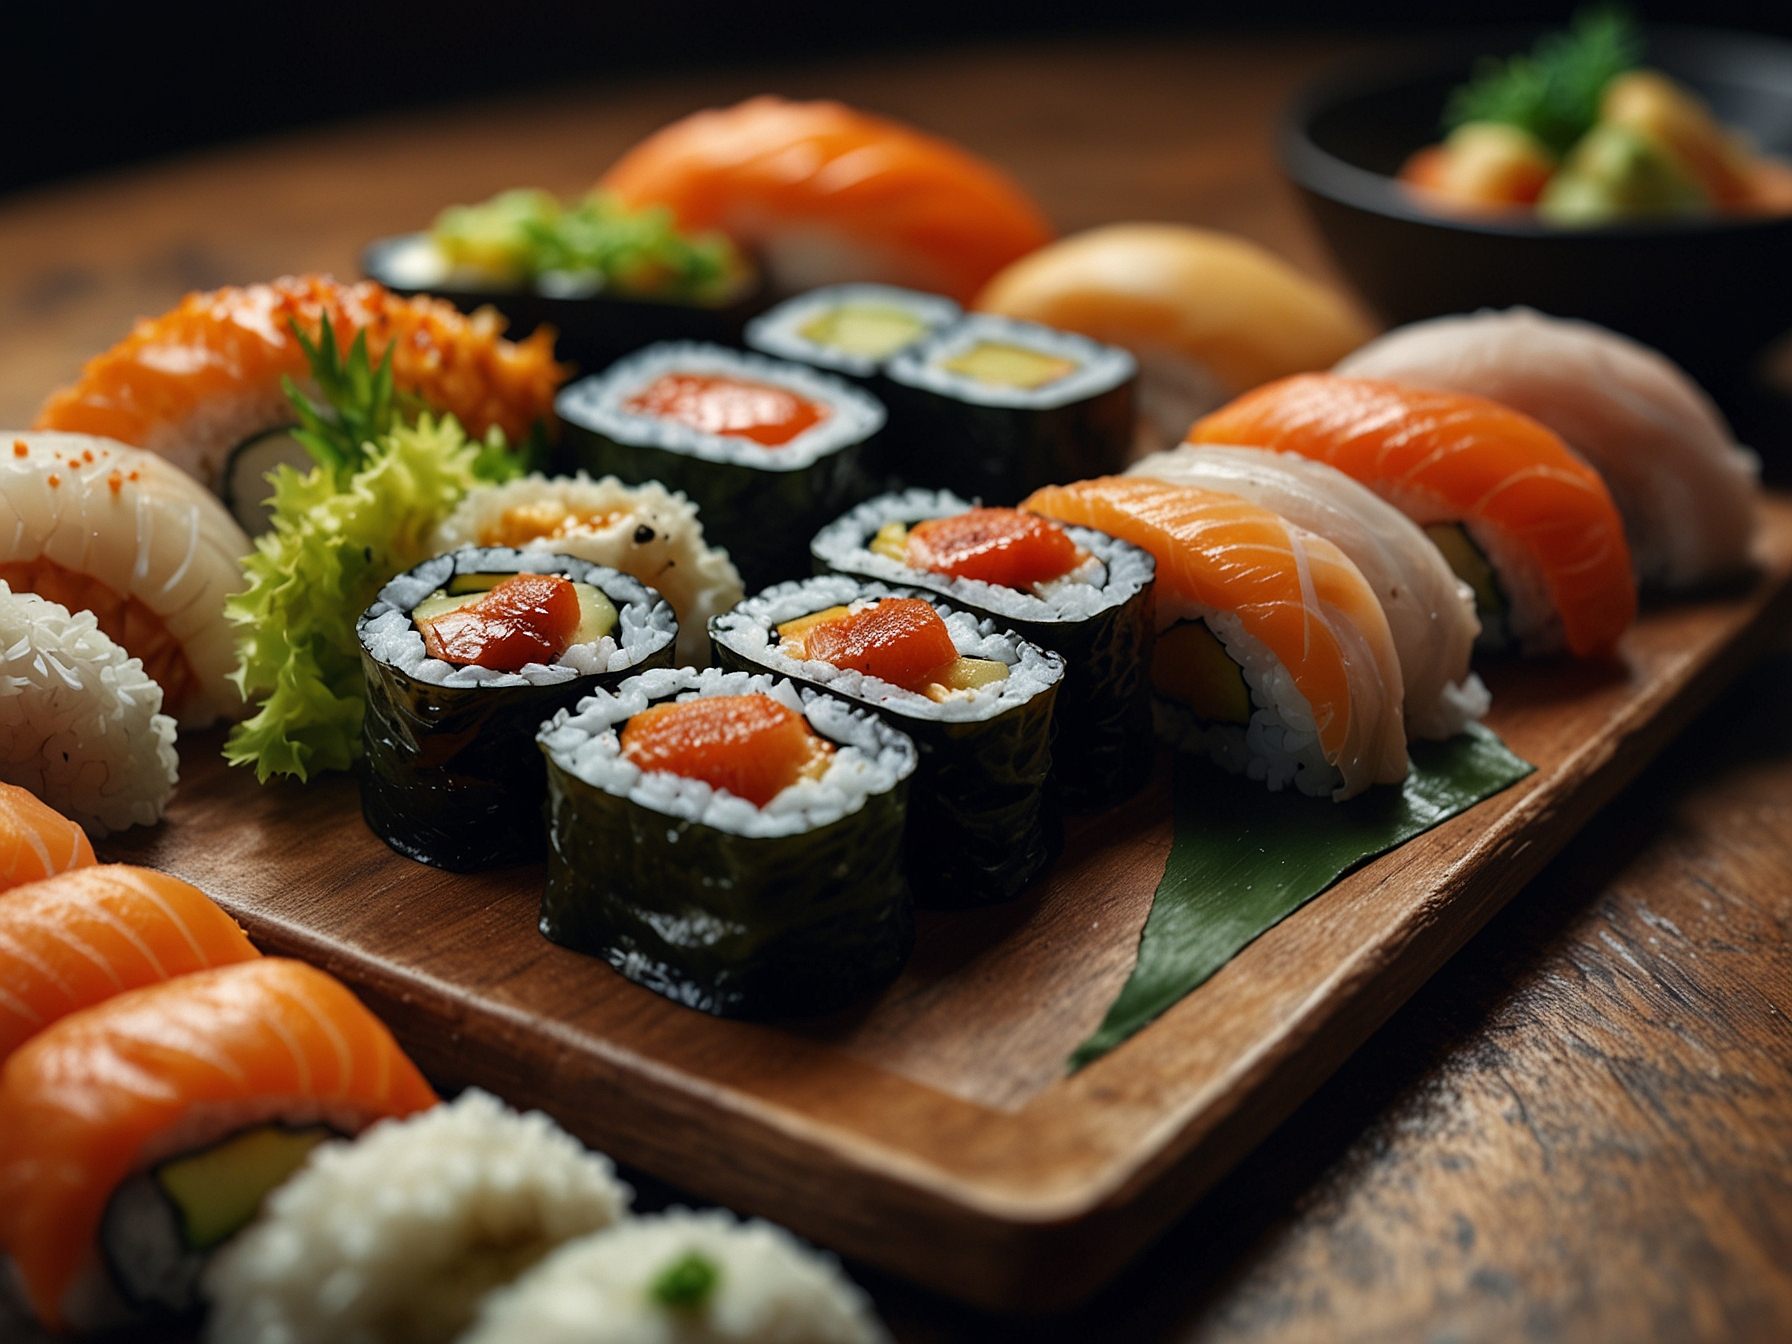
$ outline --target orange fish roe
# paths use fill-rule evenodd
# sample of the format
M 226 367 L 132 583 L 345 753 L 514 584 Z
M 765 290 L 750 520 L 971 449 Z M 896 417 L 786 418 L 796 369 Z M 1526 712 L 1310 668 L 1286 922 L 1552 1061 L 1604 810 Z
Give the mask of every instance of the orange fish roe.
M 190 695 L 197 691 L 200 683 L 181 645 L 152 609 L 135 597 L 121 595 L 93 577 L 70 570 L 40 555 L 33 560 L 0 562 L 0 581 L 6 582 L 14 592 L 32 592 L 71 611 L 92 610 L 100 630 L 143 663 L 144 670 L 163 690 L 162 712 L 178 716 Z
M 30 451 L 28 446 L 23 440 L 15 440 L 13 450 L 16 457 L 22 458 L 28 456 Z
M 1081 563 L 1080 549 L 1061 525 L 1036 515 L 1009 508 L 974 508 L 959 515 L 916 523 L 909 531 L 906 550 L 908 562 L 914 568 L 1021 590 L 1062 577 Z
M 396 387 L 419 397 L 435 412 L 455 414 L 470 436 L 481 437 L 495 424 L 515 446 L 539 423 L 552 428 L 554 392 L 570 371 L 553 361 L 554 330 L 544 325 L 520 343 L 500 338 L 506 321 L 492 308 L 466 317 L 444 301 L 424 296 L 403 299 L 370 280 L 346 285 L 327 276 L 307 275 L 254 285 L 191 293 L 172 312 L 139 321 L 131 336 L 86 364 L 80 381 L 51 395 L 38 416 L 36 427 L 100 435 L 141 447 L 169 424 L 205 417 L 207 404 L 220 397 L 261 388 L 277 414 L 283 413 L 280 377 L 306 378 L 309 367 L 287 324 L 292 320 L 314 340 L 327 310 L 340 345 L 346 350 L 358 330 L 366 330 L 369 354 L 376 362 L 390 347 Z
M 625 515 L 619 511 L 605 512 L 583 512 L 570 508 L 558 499 L 548 498 L 507 509 L 498 520 L 479 531 L 479 543 L 483 546 L 522 547 L 535 540 L 557 540 L 582 533 L 597 532 L 609 527 Z
M 762 808 L 786 788 L 804 778 L 819 778 L 826 770 L 834 751 L 833 745 L 814 733 L 803 716 L 761 693 L 708 697 L 650 708 L 630 718 L 620 737 L 621 753 L 645 772 L 664 772 L 701 780 Z
M 959 657 L 944 621 L 927 601 L 911 598 L 884 598 L 862 610 L 809 624 L 799 633 L 805 657 L 863 673 L 914 691 L 939 679 L 937 675 Z
M 668 373 L 625 401 L 629 411 L 675 421 L 709 434 L 745 438 L 766 447 L 783 446 L 828 417 L 828 408 L 778 386 L 713 375 Z
M 502 671 L 517 671 L 530 663 L 551 663 L 567 649 L 580 623 L 580 605 L 573 584 L 560 576 L 523 574 L 502 580 L 476 602 L 418 621 L 429 656 L 460 666 L 475 665 Z

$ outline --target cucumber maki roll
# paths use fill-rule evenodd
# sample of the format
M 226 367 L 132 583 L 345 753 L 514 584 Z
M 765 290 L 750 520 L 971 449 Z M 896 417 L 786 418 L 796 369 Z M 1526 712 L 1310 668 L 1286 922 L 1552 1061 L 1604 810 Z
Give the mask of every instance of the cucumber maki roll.
M 912 901 L 901 858 L 909 779 L 917 764 L 914 743 L 867 711 L 764 674 L 687 669 L 650 671 L 559 713 L 539 731 L 549 781 L 549 858 L 540 929 L 550 940 L 605 959 L 625 976 L 680 1003 L 721 1016 L 763 1018 L 831 1011 L 892 978 L 906 958 L 913 941 Z
M 745 338 L 748 347 L 774 357 L 824 369 L 875 387 L 882 364 L 896 355 L 956 321 L 963 315 L 957 303 L 944 296 L 875 283 L 855 283 L 821 287 L 783 302 L 747 324 Z
M 672 608 L 658 593 L 626 574 L 570 557 L 504 548 L 464 547 L 426 562 L 389 583 L 357 624 L 367 688 L 361 804 L 368 826 L 398 853 L 452 871 L 473 871 L 539 860 L 544 848 L 542 813 L 547 781 L 532 739 L 543 721 L 597 689 L 616 686 L 636 671 L 673 665 L 677 626 Z
M 908 830 L 909 869 L 920 902 L 940 908 L 991 904 L 1015 896 L 1046 869 L 1061 847 L 1062 829 L 1047 786 L 1052 764 L 1052 717 L 1065 661 L 991 622 L 955 609 L 938 599 L 837 574 L 772 588 L 709 623 L 717 660 L 723 668 L 770 671 L 874 708 L 913 739 L 921 753 Z
M 894 356 L 884 367 L 893 434 L 900 456 L 896 471 L 911 485 L 945 488 L 992 504 L 1012 505 L 1039 486 L 1117 472 L 1123 468 L 1132 445 L 1137 362 L 1126 350 L 1045 326 L 987 314 L 970 314 L 954 325 Z
M 1015 509 L 975 507 L 947 491 L 913 490 L 871 499 L 818 533 L 810 547 L 816 568 L 937 592 L 958 607 L 1063 655 L 1067 666 L 1055 709 L 1057 732 L 1052 750 L 1060 797 L 1072 811 L 1096 811 L 1136 794 L 1149 778 L 1153 756 L 1150 671 L 1155 640 L 1155 560 L 1139 547 L 1092 529 L 1063 524 Z
M 700 343 L 666 343 L 650 347 L 562 391 L 557 402 L 573 466 L 635 484 L 655 479 L 697 503 L 708 540 L 727 549 L 748 590 L 807 571 L 806 538 L 837 513 L 875 492 L 877 437 L 887 419 L 882 403 L 857 387 L 814 369 Z

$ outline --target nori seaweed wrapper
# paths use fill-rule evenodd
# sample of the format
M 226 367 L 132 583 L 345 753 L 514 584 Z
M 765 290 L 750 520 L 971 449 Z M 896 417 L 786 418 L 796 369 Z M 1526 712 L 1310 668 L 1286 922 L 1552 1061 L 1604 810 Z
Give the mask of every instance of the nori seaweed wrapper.
M 369 827 L 399 854 L 451 871 L 474 871 L 539 861 L 545 846 L 542 811 L 547 779 L 533 741 L 542 722 L 596 689 L 610 687 L 647 668 L 673 666 L 677 625 L 672 609 L 658 593 L 619 571 L 568 557 L 498 548 L 467 548 L 430 560 L 388 584 L 357 624 L 367 691 L 363 726 L 364 760 L 360 784 L 363 815 Z M 548 573 L 591 584 L 607 595 L 619 612 L 613 637 L 624 655 L 632 643 L 635 655 L 613 670 L 567 675 L 548 684 L 534 686 L 518 674 L 490 674 L 450 686 L 438 678 L 460 670 L 424 657 L 406 670 L 390 661 L 382 641 L 411 626 L 409 611 L 458 574 Z
M 1039 487 L 1117 472 L 1124 467 L 1133 441 L 1137 363 L 1128 352 L 1073 333 L 986 314 L 971 314 L 954 326 L 892 358 L 884 367 L 890 422 L 890 456 L 897 474 L 910 485 L 944 489 L 994 505 L 1013 505 Z M 1015 345 L 1077 362 L 1076 371 L 1032 389 L 979 381 L 947 369 L 943 363 L 983 342 Z
M 913 912 L 902 847 L 914 744 L 864 709 L 790 686 L 767 676 L 683 669 L 630 679 L 612 696 L 597 696 L 543 726 L 539 739 L 548 770 L 549 853 L 540 930 L 557 943 L 600 957 L 630 979 L 682 1004 L 721 1016 L 763 1018 L 823 1013 L 840 1007 L 895 977 L 913 945 Z M 764 691 L 803 711 L 818 734 L 873 759 L 877 778 L 851 811 L 797 818 L 780 833 L 749 833 L 779 824 L 742 800 L 698 788 L 706 802 L 677 807 L 652 805 L 617 771 L 617 747 L 601 739 L 648 705 L 698 695 L 730 695 Z
M 907 841 L 910 873 L 919 903 L 939 909 L 992 904 L 1015 896 L 1046 870 L 1062 848 L 1062 824 L 1051 788 L 1053 712 L 1063 675 L 1063 659 L 968 613 L 959 612 L 933 594 L 829 575 L 770 589 L 709 622 L 718 665 L 734 670 L 767 671 L 871 707 L 913 739 L 921 757 L 911 801 Z M 930 601 L 945 620 L 962 655 L 999 656 L 1012 670 L 1001 694 L 976 702 L 941 705 L 878 680 L 818 663 L 797 662 L 776 652 L 776 625 L 828 607 L 884 596 L 913 596 Z
M 815 369 L 699 343 L 664 343 L 620 361 L 600 376 L 579 380 L 560 392 L 555 408 L 568 429 L 563 439 L 564 466 L 637 484 L 654 479 L 687 495 L 698 507 L 707 541 L 727 549 L 748 590 L 808 572 L 807 539 L 825 522 L 876 491 L 882 476 L 880 435 L 887 417 L 882 403 L 859 388 Z M 771 384 L 829 408 L 828 417 L 782 446 L 765 447 L 743 437 L 709 433 L 669 419 L 629 411 L 623 403 L 663 375 L 678 373 L 720 376 Z
M 1066 672 L 1057 699 L 1053 773 L 1066 810 L 1091 813 L 1112 806 L 1140 791 L 1149 778 L 1154 757 L 1150 673 L 1155 641 L 1155 561 L 1147 551 L 1092 529 L 1064 525 L 1075 542 L 1101 562 L 1105 570 L 1100 587 L 1060 600 L 913 568 L 867 549 L 882 525 L 958 515 L 973 506 L 949 492 L 914 490 L 869 500 L 819 533 L 810 546 L 817 573 L 826 570 L 937 593 L 956 606 L 1065 656 Z

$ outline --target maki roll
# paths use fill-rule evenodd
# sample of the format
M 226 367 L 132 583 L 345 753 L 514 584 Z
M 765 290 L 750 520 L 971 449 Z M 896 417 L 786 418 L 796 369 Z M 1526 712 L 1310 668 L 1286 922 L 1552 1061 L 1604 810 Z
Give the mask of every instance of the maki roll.
M 284 958 L 253 958 L 135 988 L 62 1018 L 16 1050 L 0 1077 L 0 1274 L 19 1287 L 40 1321 L 51 1330 L 94 1330 L 160 1311 L 187 1312 L 198 1305 L 198 1282 L 214 1252 L 254 1217 L 263 1197 L 294 1171 L 320 1142 L 435 1105 L 435 1094 L 386 1029 L 345 986 L 318 969 Z
M 923 904 L 959 908 L 1001 901 L 1016 895 L 1048 866 L 1062 845 L 1062 830 L 1045 787 L 1052 768 L 1052 719 L 1065 661 L 998 626 L 938 601 L 843 575 L 827 575 L 770 589 L 711 622 L 711 638 L 721 667 L 774 672 L 872 707 L 914 739 L 920 755 L 907 839 L 911 877 Z
M 763 354 L 821 368 L 864 383 L 874 383 L 884 362 L 956 321 L 963 315 L 958 304 L 944 296 L 886 285 L 863 283 L 826 286 L 788 300 L 749 322 L 745 334 L 746 344 Z
M 599 687 L 614 686 L 646 667 L 671 667 L 678 627 L 670 605 L 657 593 L 626 574 L 570 557 L 511 549 L 466 547 L 426 562 L 389 583 L 357 624 L 368 694 L 363 729 L 366 763 L 361 785 L 363 813 L 371 829 L 402 855 L 453 871 L 471 871 L 537 860 L 543 848 L 541 812 L 546 783 L 531 741 L 541 722 Z
M 676 1001 L 720 1016 L 763 1018 L 830 1011 L 893 977 L 906 958 L 913 940 L 912 901 L 901 858 L 909 779 L 917 764 L 914 744 L 868 712 L 766 675 L 688 669 L 651 671 L 589 697 L 543 726 L 538 739 L 549 766 L 549 858 L 540 929 L 555 942 L 601 957 L 625 976 Z
M 947 491 L 913 490 L 872 499 L 822 530 L 810 545 L 817 568 L 924 589 L 1064 656 L 1066 668 L 1055 711 L 1057 734 L 1052 749 L 1061 799 L 1074 810 L 1097 811 L 1136 793 L 1149 776 L 1153 756 L 1149 673 L 1155 641 L 1155 561 L 1147 551 L 1104 533 L 1060 523 L 1015 509 L 974 507 Z
M 1133 441 L 1137 361 L 1126 350 L 1045 326 L 986 314 L 972 314 L 926 341 L 897 354 L 885 367 L 898 473 L 911 485 L 947 488 L 990 503 L 1011 505 L 1038 486 L 1121 470 Z
M 807 570 L 806 538 L 832 517 L 872 493 L 876 470 L 873 441 L 887 418 L 882 403 L 856 387 L 813 369 L 698 343 L 666 343 L 650 347 L 565 390 L 557 402 L 575 467 L 634 483 L 656 480 L 686 494 L 699 508 L 708 540 L 727 549 L 749 590 Z

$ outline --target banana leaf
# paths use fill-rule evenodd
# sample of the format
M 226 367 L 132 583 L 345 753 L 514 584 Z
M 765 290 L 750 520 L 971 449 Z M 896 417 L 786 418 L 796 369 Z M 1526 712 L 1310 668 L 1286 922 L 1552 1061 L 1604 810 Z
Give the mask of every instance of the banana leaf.
M 1073 1072 L 1118 1046 L 1205 981 L 1248 944 L 1353 869 L 1496 794 L 1535 771 L 1477 723 L 1448 741 L 1410 743 L 1411 772 L 1401 789 L 1377 788 L 1341 804 L 1288 791 L 1273 794 L 1226 776 L 1209 763 L 1192 757 L 1178 758 L 1174 779 L 1174 840 L 1142 934 L 1135 969 L 1097 1031 L 1074 1051 L 1068 1065 Z

